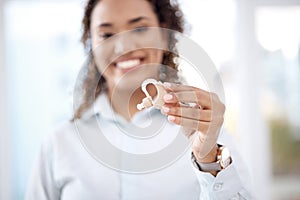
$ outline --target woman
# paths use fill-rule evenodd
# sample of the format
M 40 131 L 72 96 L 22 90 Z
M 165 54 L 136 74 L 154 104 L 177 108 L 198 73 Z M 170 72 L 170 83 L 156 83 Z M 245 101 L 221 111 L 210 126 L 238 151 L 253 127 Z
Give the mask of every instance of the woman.
M 225 110 L 225 106 L 219 99 L 217 95 L 197 88 L 178 84 L 167 83 L 163 85 L 168 92 L 163 98 L 165 103 L 159 114 L 151 109 L 139 112 L 136 105 L 140 103 L 145 96 L 140 87 L 143 80 L 150 78 L 166 81 L 178 81 L 178 77 L 167 68 L 162 73 L 160 64 L 164 64 L 177 71 L 177 65 L 174 61 L 175 54 L 167 52 L 159 48 L 137 48 L 129 46 L 136 43 L 134 34 L 146 34 L 153 27 L 165 28 L 183 32 L 183 25 L 182 14 L 176 5 L 167 0 L 89 0 L 85 9 L 82 41 L 90 54 L 89 58 L 87 76 L 83 82 L 84 97 L 82 102 L 78 107 L 71 122 L 67 123 L 48 139 L 42 148 L 41 153 L 28 190 L 27 199 L 64 199 L 189 199 L 249 199 L 250 195 L 246 176 L 242 164 L 231 145 L 226 134 L 220 133 Z M 83 146 L 75 131 L 78 131 L 87 135 L 94 131 L 97 121 L 101 121 L 100 130 L 111 141 L 124 146 L 124 142 L 121 133 L 130 130 L 131 124 L 137 124 L 146 120 L 150 111 L 154 119 L 162 120 L 168 118 L 162 129 L 172 137 L 172 133 L 177 132 L 181 127 L 188 131 L 183 132 L 193 139 L 191 149 L 169 166 L 155 170 L 148 168 L 148 173 L 139 174 L 127 173 L 129 168 L 125 170 L 109 168 L 110 164 L 98 162 Z M 150 153 L 142 146 L 135 143 L 129 144 L 125 142 L 128 152 L 144 151 Z M 219 160 L 226 146 L 218 144 L 223 137 L 223 142 L 230 150 L 233 155 L 227 157 L 225 161 Z M 102 153 L 118 161 L 118 158 L 103 145 L 98 145 Z M 181 102 L 194 102 L 197 106 L 192 107 L 182 106 Z M 156 91 L 152 84 L 148 89 L 150 94 L 155 95 Z M 167 45 L 172 47 L 174 40 L 170 37 Z M 130 167 L 137 167 L 140 163 L 133 163 Z M 127 31 L 125 37 L 118 35 Z M 131 164 L 126 159 L 124 166 Z M 147 163 L 146 168 L 153 163 Z M 165 38 L 163 32 L 160 37 Z M 80 126 L 86 128 L 80 130 Z M 119 128 L 115 129 L 118 124 Z

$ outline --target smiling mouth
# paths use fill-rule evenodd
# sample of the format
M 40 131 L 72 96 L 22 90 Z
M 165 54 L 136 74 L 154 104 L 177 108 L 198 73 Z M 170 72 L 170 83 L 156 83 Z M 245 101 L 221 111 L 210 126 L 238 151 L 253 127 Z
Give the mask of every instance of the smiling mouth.
M 123 61 L 116 62 L 115 65 L 118 68 L 122 70 L 128 71 L 129 70 L 134 69 L 139 66 L 140 66 L 144 59 L 142 58 L 134 58 L 136 59 L 131 59 Z

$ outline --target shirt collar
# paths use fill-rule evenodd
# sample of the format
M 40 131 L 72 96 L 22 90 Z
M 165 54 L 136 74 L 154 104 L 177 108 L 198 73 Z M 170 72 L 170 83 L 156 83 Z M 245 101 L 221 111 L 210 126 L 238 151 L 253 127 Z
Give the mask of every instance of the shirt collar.
M 107 120 L 127 122 L 124 118 L 115 112 L 114 111 L 110 103 L 108 96 L 106 92 L 101 92 L 98 96 L 92 106 L 82 115 L 82 119 L 87 120 L 98 115 L 99 115 L 103 118 L 107 119 Z M 152 107 L 151 108 L 145 109 L 135 114 L 132 119 L 132 122 L 139 121 L 142 119 L 149 118 L 149 116 L 155 114 L 160 113 L 160 111 Z

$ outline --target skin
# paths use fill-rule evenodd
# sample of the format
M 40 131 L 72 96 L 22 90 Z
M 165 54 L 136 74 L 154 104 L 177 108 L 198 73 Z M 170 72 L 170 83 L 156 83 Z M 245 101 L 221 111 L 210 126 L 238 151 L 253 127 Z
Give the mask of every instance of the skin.
M 216 142 L 222 125 L 224 120 L 225 105 L 221 102 L 216 94 L 208 92 L 198 88 L 189 86 L 169 83 L 164 84 L 167 89 L 170 92 L 164 96 L 165 104 L 162 108 L 162 113 L 168 116 L 169 121 L 195 131 L 187 132 L 187 137 L 193 137 L 192 150 L 196 158 L 199 162 L 206 163 L 216 162 L 217 152 L 218 151 Z M 197 107 L 183 107 L 179 105 L 179 102 L 192 102 L 197 104 Z M 212 170 L 211 174 L 216 176 L 218 172 Z
M 133 46 L 135 41 L 127 41 L 131 38 L 117 38 L 120 45 L 118 47 L 107 44 L 107 46 L 99 46 L 103 40 L 113 38 L 118 33 L 126 31 L 133 30 L 143 27 L 160 27 L 158 19 L 156 15 L 153 11 L 150 4 L 146 1 L 134 0 L 127 0 L 123 1 L 115 0 L 100 0 L 93 10 L 91 18 L 91 29 L 92 47 L 94 50 L 94 56 L 99 70 L 103 75 L 107 82 L 108 88 L 108 93 L 114 110 L 128 120 L 130 120 L 135 113 L 138 112 L 136 106 L 145 95 L 144 94 L 139 87 L 144 80 L 148 78 L 154 78 L 158 79 L 158 66 L 148 66 L 149 63 L 161 63 L 162 61 L 163 54 L 162 50 L 152 49 L 141 49 L 130 51 L 132 44 Z M 129 72 L 125 72 L 115 67 L 115 63 L 119 60 L 130 59 L 132 58 L 142 58 L 143 60 L 141 64 L 145 65 Z M 153 95 L 155 91 L 153 88 L 149 90 Z M 120 52 L 115 53 L 116 47 Z M 126 107 L 124 106 L 124 102 L 128 102 Z M 111 59 L 116 58 L 117 60 Z
M 101 0 L 97 4 L 92 13 L 91 20 L 91 38 L 94 55 L 98 69 L 103 75 L 107 82 L 108 88 L 108 95 L 115 111 L 129 121 L 137 111 L 136 105 L 141 102 L 145 96 L 140 87 L 142 81 L 148 78 L 154 78 L 158 79 L 158 66 L 142 66 L 128 72 L 117 68 L 114 62 L 110 63 L 111 58 L 124 59 L 139 57 L 137 58 L 143 58 L 142 64 L 157 63 L 162 63 L 163 51 L 156 49 L 139 49 L 127 52 L 126 45 L 133 45 L 133 42 L 121 44 L 123 52 L 119 52 L 120 48 L 115 46 L 106 46 L 105 51 L 101 51 L 99 44 L 106 39 L 121 32 L 136 29 L 142 27 L 162 27 L 163 25 L 159 23 L 157 16 L 148 1 L 134 0 Z M 223 117 L 225 110 L 224 104 L 219 100 L 218 96 L 209 92 L 190 86 L 166 83 L 165 87 L 169 93 L 164 96 L 165 104 L 160 112 L 167 115 L 170 122 L 180 125 L 191 131 L 187 132 L 187 136 L 193 139 L 192 149 L 195 156 L 198 161 L 207 163 L 216 161 L 217 149 L 216 141 L 221 127 L 223 123 Z M 191 108 L 181 107 L 179 102 L 194 102 L 198 106 Z M 153 87 L 148 89 L 151 96 L 155 96 L 155 89 Z M 210 172 L 212 174 L 216 176 L 217 172 Z M 124 102 L 127 102 L 127 106 L 124 106 Z M 118 52 L 116 54 L 116 48 L 118 48 Z

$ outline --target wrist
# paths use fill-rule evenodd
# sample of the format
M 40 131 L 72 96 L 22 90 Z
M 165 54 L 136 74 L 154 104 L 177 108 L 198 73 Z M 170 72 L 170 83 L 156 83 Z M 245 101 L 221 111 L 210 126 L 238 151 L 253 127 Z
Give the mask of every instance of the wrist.
M 193 153 L 197 161 L 203 163 L 208 163 L 215 162 L 217 160 L 218 150 L 218 146 L 216 143 L 211 150 L 206 156 L 202 157 L 200 157 L 200 153 L 195 151 L 193 151 Z
M 230 153 L 227 147 L 221 145 L 217 145 L 217 154 L 218 155 L 214 156 L 214 147 L 208 155 L 201 159 L 197 159 L 193 151 L 191 157 L 194 166 L 199 170 L 204 172 L 208 172 L 215 176 L 216 176 L 218 172 L 224 169 L 230 165 L 232 161 L 230 154 Z M 214 161 L 211 160 L 215 159 L 214 160 Z

